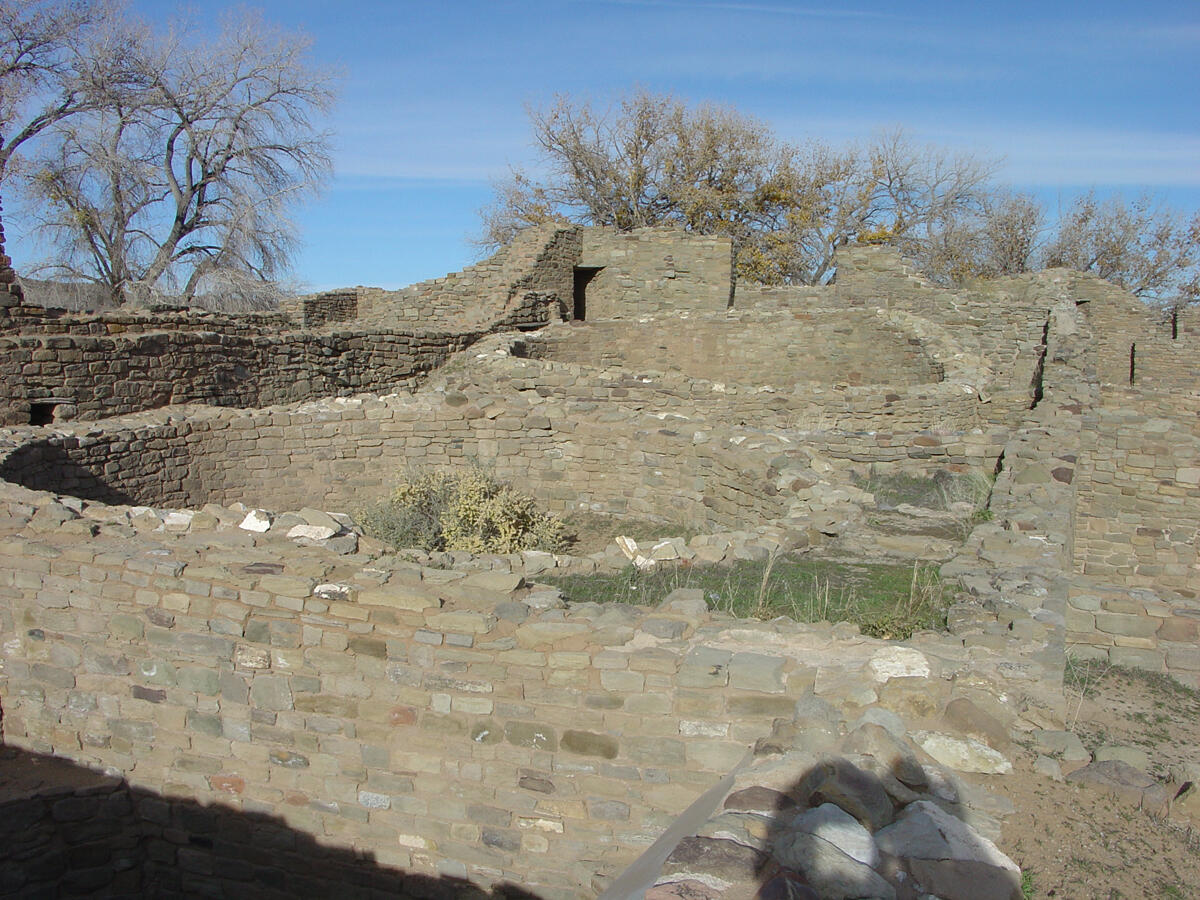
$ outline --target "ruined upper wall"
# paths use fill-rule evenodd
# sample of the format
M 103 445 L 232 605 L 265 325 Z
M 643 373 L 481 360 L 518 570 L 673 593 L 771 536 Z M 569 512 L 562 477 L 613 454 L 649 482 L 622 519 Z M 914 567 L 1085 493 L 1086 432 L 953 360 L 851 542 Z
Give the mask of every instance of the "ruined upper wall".
M 516 325 L 538 325 L 550 320 L 546 313 L 547 304 L 554 303 L 560 316 L 569 313 L 573 286 L 573 269 L 580 255 L 580 229 L 549 225 L 523 230 L 514 240 L 488 259 L 454 273 L 394 291 L 371 288 L 357 288 L 357 319 L 385 325 L 459 330 L 484 327 L 504 318 Z M 532 307 L 526 315 L 520 312 L 532 296 Z
M 582 253 L 578 264 L 581 268 L 597 270 L 584 289 L 586 309 L 578 309 L 578 292 L 574 318 L 597 319 L 622 318 L 679 310 L 724 310 L 730 305 L 733 295 L 732 270 L 732 243 L 728 237 L 695 235 L 675 228 L 644 228 L 621 234 L 608 228 L 590 227 L 583 229 Z
M 0 322 L 6 317 L 10 308 L 17 306 L 22 302 L 22 292 L 12 265 L 11 259 L 6 255 L 2 213 L 0 213 Z

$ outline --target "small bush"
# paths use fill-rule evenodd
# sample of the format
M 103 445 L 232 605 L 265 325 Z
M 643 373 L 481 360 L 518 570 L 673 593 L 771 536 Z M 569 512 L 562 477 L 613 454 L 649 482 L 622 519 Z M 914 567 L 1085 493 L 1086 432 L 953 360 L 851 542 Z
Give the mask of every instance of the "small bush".
M 565 528 L 559 520 L 539 510 L 534 499 L 496 481 L 479 467 L 460 472 L 432 472 L 410 475 L 400 482 L 389 499 L 361 513 L 360 522 L 366 534 L 398 547 L 417 547 L 427 550 L 457 550 L 475 553 L 507 553 L 531 549 L 554 551 L 562 548 L 565 540 Z

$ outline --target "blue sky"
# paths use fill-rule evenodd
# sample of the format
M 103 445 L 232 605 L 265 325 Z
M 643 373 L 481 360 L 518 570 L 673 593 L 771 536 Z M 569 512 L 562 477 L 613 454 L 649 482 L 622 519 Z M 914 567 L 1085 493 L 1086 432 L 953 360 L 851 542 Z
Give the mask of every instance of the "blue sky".
M 998 180 L 1055 202 L 1091 186 L 1133 194 L 1146 187 L 1188 211 L 1200 206 L 1200 3 L 1182 2 L 826 3 L 791 3 L 780 0 L 496 0 L 492 2 L 329 2 L 325 0 L 277 0 L 258 4 L 267 19 L 312 35 L 315 61 L 343 71 L 339 106 L 328 124 L 336 136 L 336 177 L 323 198 L 299 211 L 304 243 L 296 259 L 296 276 L 313 290 L 357 283 L 394 287 L 457 270 L 477 257 L 469 241 L 479 230 L 478 210 L 490 197 L 490 181 L 535 160 L 524 109 L 545 104 L 559 91 L 603 102 L 636 85 L 688 99 L 730 104 L 769 123 L 784 139 L 820 138 L 835 142 L 869 137 L 880 129 L 902 125 L 915 140 L 1005 157 Z M 143 0 L 134 6 L 151 18 L 166 18 L 170 5 Z M 11 254 L 36 253 L 16 232 Z M 205 15 L 241 5 L 208 0 Z

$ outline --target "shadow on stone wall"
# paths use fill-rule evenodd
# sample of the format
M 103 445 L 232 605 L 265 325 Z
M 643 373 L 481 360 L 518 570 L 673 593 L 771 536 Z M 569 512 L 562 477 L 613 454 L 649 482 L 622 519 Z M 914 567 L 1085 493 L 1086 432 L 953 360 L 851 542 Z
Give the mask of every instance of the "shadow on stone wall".
M 0 478 L 33 490 L 64 494 L 111 505 L 137 505 L 137 499 L 109 484 L 97 472 L 73 459 L 66 448 L 55 442 L 42 440 L 19 447 L 8 456 L 0 466 Z
M 295 898 L 323 897 L 350 898 L 511 898 L 538 900 L 538 895 L 508 883 L 487 892 L 460 878 L 418 875 L 380 864 L 372 852 L 323 846 L 308 834 L 289 827 L 280 817 L 162 796 L 58 758 L 0 746 L 0 896 L 212 897 Z

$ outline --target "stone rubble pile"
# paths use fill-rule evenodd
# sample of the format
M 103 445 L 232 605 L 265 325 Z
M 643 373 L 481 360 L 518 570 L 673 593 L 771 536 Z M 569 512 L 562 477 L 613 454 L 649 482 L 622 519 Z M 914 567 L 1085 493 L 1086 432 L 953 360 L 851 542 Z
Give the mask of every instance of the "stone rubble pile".
M 775 734 L 758 742 L 754 763 L 738 775 L 719 808 L 695 834 L 682 840 L 672 851 L 645 900 L 716 900 L 720 898 L 773 898 L 837 900 L 844 898 L 941 898 L 945 900 L 1015 900 L 1021 896 L 1021 871 L 993 842 L 999 839 L 999 818 L 1013 811 L 1010 804 L 960 779 L 958 771 L 985 771 L 977 763 L 1003 761 L 993 772 L 1012 771 L 1006 759 L 981 740 L 949 734 L 909 731 L 900 715 L 879 706 L 868 707 L 856 720 L 847 723 L 831 705 L 814 698 L 801 704 L 793 721 L 776 720 Z M 967 701 L 954 701 L 942 716 L 942 726 L 991 727 L 994 741 L 1008 741 L 1003 729 Z M 956 742 L 971 750 L 951 763 L 928 752 Z

